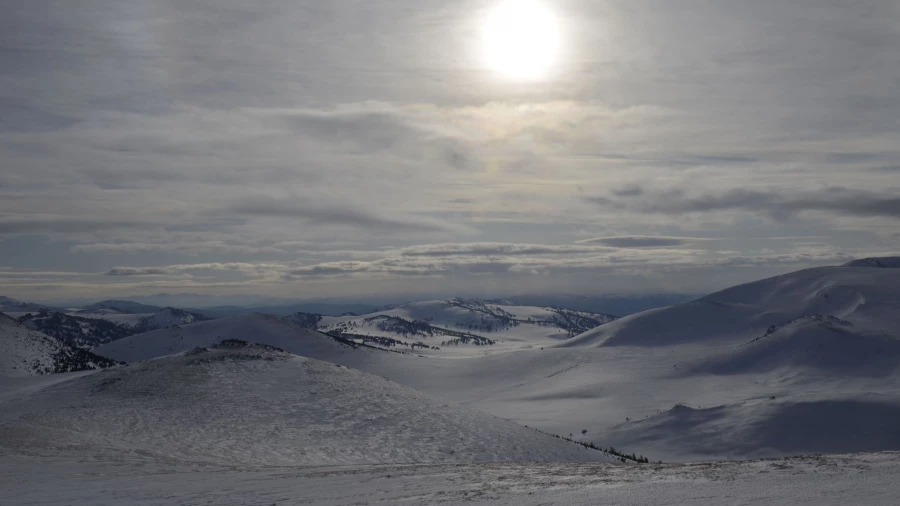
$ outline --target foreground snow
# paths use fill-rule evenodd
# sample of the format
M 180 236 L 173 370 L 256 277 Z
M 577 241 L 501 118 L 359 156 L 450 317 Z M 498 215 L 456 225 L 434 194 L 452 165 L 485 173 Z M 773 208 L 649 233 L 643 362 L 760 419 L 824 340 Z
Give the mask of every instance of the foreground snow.
M 889 453 L 795 458 L 783 460 L 672 465 L 620 466 L 605 464 L 552 463 L 513 463 L 357 466 L 308 468 L 191 465 L 138 462 L 124 455 L 120 460 L 76 462 L 57 458 L 13 455 L 0 451 L 0 485 L 5 503 L 22 506 L 56 504 L 105 505 L 297 505 L 403 505 L 463 504 L 503 506 L 556 505 L 616 505 L 620 506 L 685 505 L 788 505 L 797 506 L 896 505 L 900 492 L 900 454 Z

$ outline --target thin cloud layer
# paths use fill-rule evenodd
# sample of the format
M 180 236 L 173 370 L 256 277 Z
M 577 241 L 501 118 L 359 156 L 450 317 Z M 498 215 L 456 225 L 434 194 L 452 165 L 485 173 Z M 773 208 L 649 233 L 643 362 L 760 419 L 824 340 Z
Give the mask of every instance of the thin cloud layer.
M 839 5 L 814 0 L 749 2 L 728 0 L 688 8 L 663 0 L 558 2 L 565 51 L 552 78 L 530 84 L 500 79 L 484 66 L 475 34 L 487 5 L 482 2 L 307 0 L 287 2 L 93 0 L 86 2 L 20 2 L 0 19 L 0 158 L 0 279 L 9 295 L 42 300 L 96 294 L 140 295 L 161 290 L 322 297 L 386 292 L 535 291 L 705 291 L 793 268 L 900 250 L 895 224 L 900 216 L 900 100 L 897 89 L 900 10 L 889 0 Z M 10 271 L 74 273 L 70 275 L 4 276 Z
M 612 237 L 600 237 L 581 240 L 577 242 L 580 244 L 597 244 L 611 247 L 622 248 L 639 248 L 670 247 L 681 246 L 704 240 L 699 238 L 656 236 L 616 236 Z

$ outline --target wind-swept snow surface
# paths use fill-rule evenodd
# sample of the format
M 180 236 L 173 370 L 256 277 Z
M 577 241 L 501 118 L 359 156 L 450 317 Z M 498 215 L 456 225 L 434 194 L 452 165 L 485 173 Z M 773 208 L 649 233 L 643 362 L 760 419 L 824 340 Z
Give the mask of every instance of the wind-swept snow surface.
M 431 505 L 552 506 L 660 506 L 664 505 L 745 506 L 771 505 L 800 506 L 896 506 L 899 493 L 900 457 L 895 453 L 806 457 L 763 461 L 634 466 L 582 463 L 509 463 L 355 466 L 304 468 L 193 465 L 131 463 L 124 457 L 110 461 L 67 462 L 54 459 L 0 454 L 0 488 L 10 503 L 19 506 L 40 506 L 58 504 L 121 506 L 170 504 L 207 506 L 286 505 L 313 504 L 318 506 Z
M 611 456 L 437 398 L 347 367 L 301 357 L 264 346 L 228 340 L 221 345 L 81 377 L 0 404 L 0 447 L 13 451 L 52 456 L 62 453 L 77 458 L 129 457 L 164 462 L 275 466 L 423 462 L 541 461 L 614 461 Z

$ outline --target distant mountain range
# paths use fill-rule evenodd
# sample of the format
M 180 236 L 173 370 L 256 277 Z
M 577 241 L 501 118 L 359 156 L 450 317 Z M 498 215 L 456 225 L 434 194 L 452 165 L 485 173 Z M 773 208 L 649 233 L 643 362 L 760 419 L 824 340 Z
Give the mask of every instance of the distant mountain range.
M 433 348 L 462 345 L 489 346 L 505 342 L 517 347 L 533 345 L 551 345 L 562 339 L 567 339 L 614 320 L 616 316 L 558 308 L 515 305 L 511 301 L 464 298 L 454 298 L 404 304 L 394 308 L 362 315 L 327 316 L 318 314 L 298 313 L 284 317 L 289 321 L 304 327 L 342 336 L 376 346 L 406 346 L 414 348 Z

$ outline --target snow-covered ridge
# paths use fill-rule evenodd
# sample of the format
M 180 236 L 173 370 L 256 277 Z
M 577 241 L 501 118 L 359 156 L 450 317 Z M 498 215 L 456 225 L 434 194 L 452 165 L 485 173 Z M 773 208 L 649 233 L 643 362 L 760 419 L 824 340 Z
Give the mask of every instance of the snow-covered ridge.
M 210 319 L 200 314 L 172 307 L 160 308 L 156 311 L 151 313 L 134 313 L 109 307 L 105 308 L 84 309 L 70 313 L 70 315 L 85 318 L 106 320 L 132 329 L 132 334 L 146 332 L 176 325 L 182 325 Z M 135 305 L 134 308 L 152 306 Z
M 18 318 L 18 321 L 30 329 L 38 331 L 84 350 L 90 350 L 97 346 L 135 334 L 135 330 L 131 327 L 102 319 L 88 318 L 55 312 L 41 311 L 37 313 L 29 313 Z
M 900 257 L 878 257 L 876 258 L 869 258 L 853 260 L 843 265 L 845 267 L 863 267 L 886 268 L 900 268 Z
M 347 345 L 319 332 L 303 328 L 272 316 L 255 313 L 199 322 L 181 326 L 175 326 L 135 335 L 100 346 L 93 351 L 99 355 L 130 363 L 185 352 L 197 347 L 209 347 L 228 339 L 238 339 L 273 346 L 300 355 L 316 358 L 331 359 L 351 349 Z
M 562 344 L 566 346 L 612 346 L 621 345 L 644 346 L 663 346 L 686 343 L 722 343 L 739 344 L 757 337 L 773 326 L 779 326 L 803 317 L 819 315 L 836 317 L 850 322 L 863 331 L 893 333 L 900 325 L 900 269 L 866 269 L 839 267 L 822 267 L 795 272 L 733 287 L 688 303 L 647 311 L 626 317 L 583 334 Z
M 77 348 L 51 337 L 29 329 L 12 318 L 0 313 L 0 380 L 4 377 L 16 377 L 97 369 L 116 365 L 113 361 Z
M 0 295 L 0 312 L 9 314 L 10 313 L 16 314 L 17 313 L 22 313 L 53 310 L 52 308 L 41 304 L 21 301 Z
M 297 356 L 266 346 L 228 341 L 211 349 L 193 349 L 185 353 L 77 378 L 22 398 L 0 404 L 0 446 L 8 450 L 55 455 L 59 452 L 101 459 L 107 454 L 129 452 L 139 458 L 169 462 L 264 466 L 509 461 L 614 461 L 604 453 L 582 447 L 347 367 Z
M 81 308 L 81 311 L 88 313 L 92 312 L 109 311 L 117 312 L 123 314 L 146 314 L 155 313 L 163 309 L 162 307 L 138 303 L 125 300 L 104 300 Z

